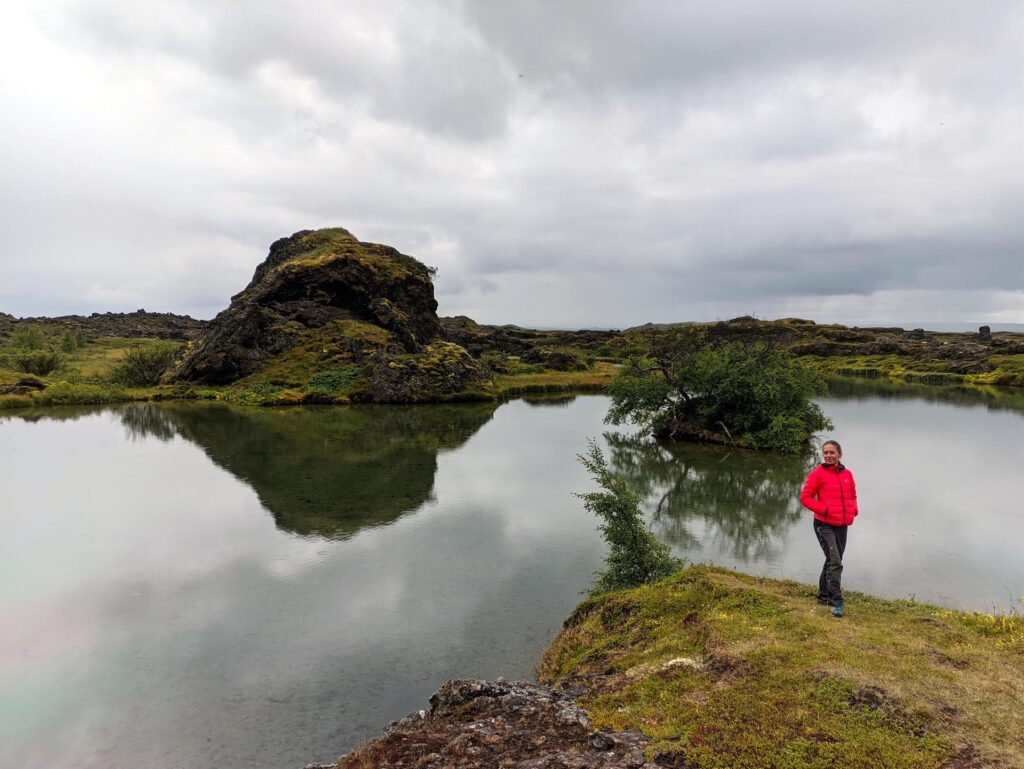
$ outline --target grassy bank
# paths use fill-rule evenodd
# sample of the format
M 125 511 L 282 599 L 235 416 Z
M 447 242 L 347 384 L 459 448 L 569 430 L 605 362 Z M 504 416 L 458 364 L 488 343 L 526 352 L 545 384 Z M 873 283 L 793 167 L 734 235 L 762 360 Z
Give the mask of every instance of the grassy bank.
M 604 391 L 617 374 L 619 366 L 606 362 L 597 361 L 587 371 L 551 371 L 495 376 L 494 384 L 499 397 L 506 398 L 524 394 L 565 392 L 572 391 Z
M 806 355 L 800 358 L 801 363 L 827 375 L 884 378 L 913 383 L 947 385 L 951 384 L 986 385 L 1024 387 L 1024 355 L 993 355 L 988 359 L 994 370 L 972 374 L 960 374 L 946 370 L 947 366 L 939 361 L 923 361 L 895 354 L 891 355 L 822 356 Z
M 958 613 L 926 605 L 847 594 L 848 618 L 838 621 L 814 601 L 814 591 L 808 586 L 701 566 L 687 569 L 654 585 L 607 594 L 581 604 L 545 654 L 539 670 L 543 683 L 585 683 L 591 690 L 581 701 L 591 714 L 593 728 L 636 729 L 655 740 L 650 752 L 699 769 L 834 767 L 901 769 L 1024 766 L 1024 617 Z

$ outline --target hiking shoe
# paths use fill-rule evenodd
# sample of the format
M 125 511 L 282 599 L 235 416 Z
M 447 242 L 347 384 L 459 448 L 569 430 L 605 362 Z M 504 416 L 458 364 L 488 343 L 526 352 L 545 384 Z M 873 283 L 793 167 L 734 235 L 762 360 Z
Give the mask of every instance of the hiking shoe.
M 832 616 L 838 618 L 844 617 L 844 604 L 840 603 L 832 607 L 831 612 Z
M 829 600 L 828 596 L 817 596 L 816 600 L 819 605 L 829 605 Z

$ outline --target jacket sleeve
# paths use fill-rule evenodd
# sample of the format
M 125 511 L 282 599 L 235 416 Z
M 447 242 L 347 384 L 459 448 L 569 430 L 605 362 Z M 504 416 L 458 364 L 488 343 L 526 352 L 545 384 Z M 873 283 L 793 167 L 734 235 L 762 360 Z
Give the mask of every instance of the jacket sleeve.
M 819 474 L 813 471 L 808 475 L 800 495 L 800 501 L 803 506 L 819 514 L 825 514 L 827 507 L 822 501 L 816 498 L 821 482 Z
M 858 515 L 859 511 L 859 507 L 855 479 L 851 473 L 851 488 L 853 503 L 853 508 L 854 518 Z

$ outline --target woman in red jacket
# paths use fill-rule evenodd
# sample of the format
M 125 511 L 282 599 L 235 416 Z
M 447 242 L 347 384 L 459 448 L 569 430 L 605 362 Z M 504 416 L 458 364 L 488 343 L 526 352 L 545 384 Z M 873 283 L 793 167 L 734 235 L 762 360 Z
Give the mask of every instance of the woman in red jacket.
M 822 446 L 823 462 L 808 475 L 800 495 L 800 502 L 814 513 L 813 525 L 815 533 L 826 559 L 819 578 L 818 602 L 831 606 L 831 614 L 836 617 L 844 617 L 844 604 L 841 590 L 842 560 L 846 544 L 848 526 L 852 524 L 858 512 L 856 486 L 852 473 L 841 463 L 842 451 L 838 441 L 828 440 Z

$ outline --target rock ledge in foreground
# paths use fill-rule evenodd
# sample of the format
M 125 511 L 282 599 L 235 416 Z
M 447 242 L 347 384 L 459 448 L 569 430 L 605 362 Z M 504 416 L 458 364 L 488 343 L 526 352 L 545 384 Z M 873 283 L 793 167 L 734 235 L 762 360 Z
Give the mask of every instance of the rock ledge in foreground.
M 569 693 L 525 682 L 509 683 L 500 678 L 493 682 L 468 679 L 450 680 L 430 698 L 430 711 L 420 711 L 390 725 L 379 738 L 340 759 L 337 764 L 320 769 L 449 769 L 668 769 L 668 765 L 645 760 L 644 751 L 650 741 L 637 731 L 617 732 L 591 731 L 586 713 Z

